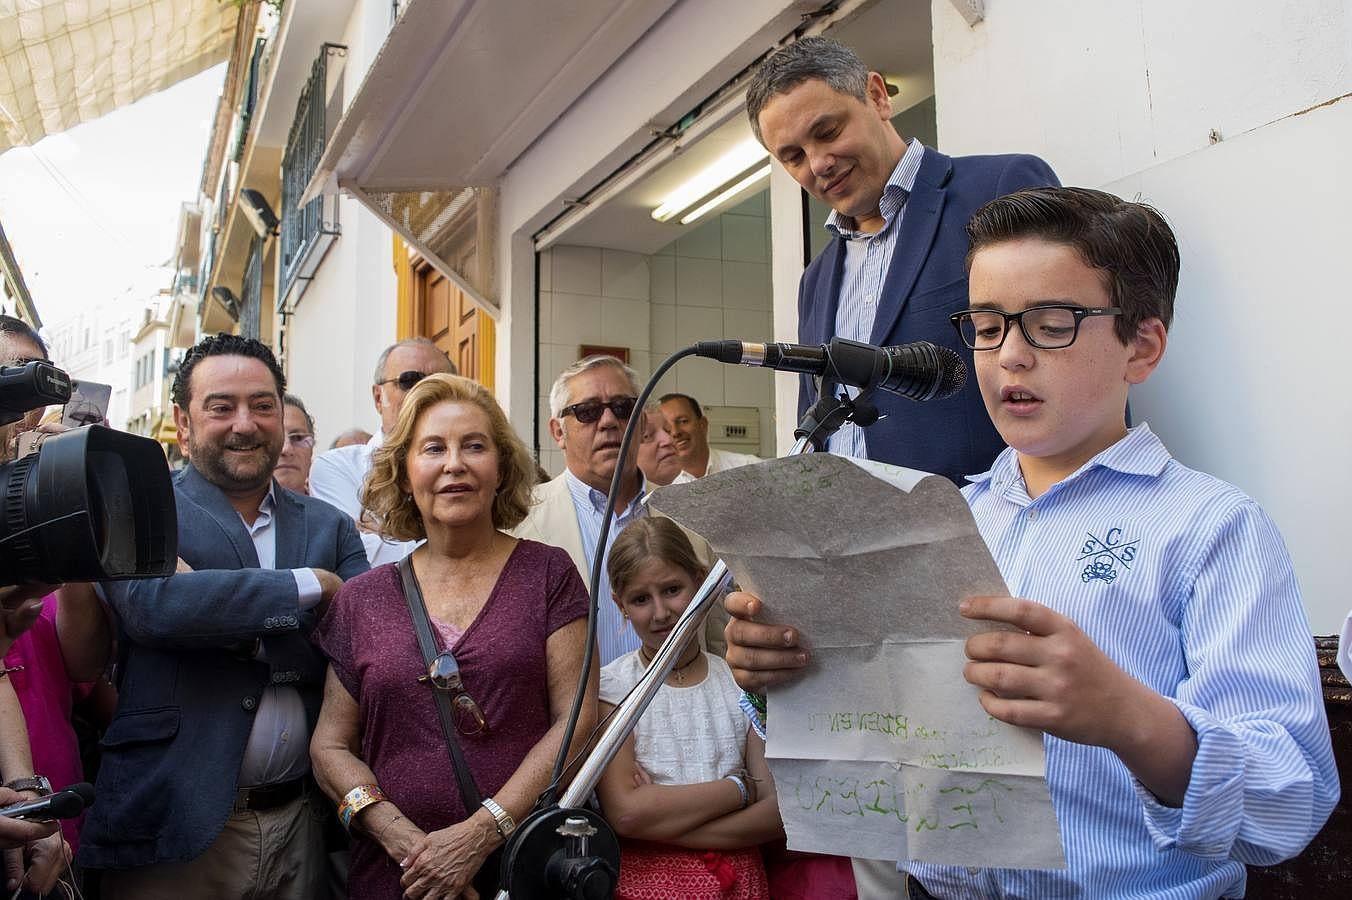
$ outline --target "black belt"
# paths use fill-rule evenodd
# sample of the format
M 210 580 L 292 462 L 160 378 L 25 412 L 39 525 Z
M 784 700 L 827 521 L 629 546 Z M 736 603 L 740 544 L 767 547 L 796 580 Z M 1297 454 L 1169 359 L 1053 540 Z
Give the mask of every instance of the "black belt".
M 301 777 L 289 781 L 268 785 L 238 790 L 234 806 L 236 810 L 249 810 L 258 811 L 272 809 L 289 803 L 303 795 L 305 788 L 305 778 Z

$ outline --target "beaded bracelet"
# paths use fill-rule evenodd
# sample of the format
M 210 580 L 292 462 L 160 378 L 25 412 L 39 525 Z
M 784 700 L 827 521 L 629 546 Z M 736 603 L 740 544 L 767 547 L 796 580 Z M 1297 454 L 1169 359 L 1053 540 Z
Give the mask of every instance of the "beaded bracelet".
M 729 774 L 722 777 L 736 785 L 741 795 L 742 801 L 741 809 L 746 809 L 750 804 L 750 794 L 746 783 L 740 774 Z
M 353 788 L 345 794 L 338 808 L 338 815 L 341 823 L 345 830 L 350 830 L 352 820 L 361 810 L 371 805 L 388 799 L 378 785 L 372 784 L 363 784 Z

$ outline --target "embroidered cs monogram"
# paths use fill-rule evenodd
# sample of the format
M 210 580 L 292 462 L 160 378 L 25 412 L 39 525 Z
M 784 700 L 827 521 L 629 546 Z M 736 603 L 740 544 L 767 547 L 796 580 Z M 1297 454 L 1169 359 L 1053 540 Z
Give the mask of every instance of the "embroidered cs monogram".
M 1077 561 L 1089 560 L 1081 574 L 1082 581 L 1087 583 L 1098 579 L 1110 585 L 1118 576 L 1117 564 L 1129 571 L 1138 551 L 1139 539 L 1125 540 L 1123 536 L 1123 529 L 1119 527 L 1111 527 L 1101 540 L 1091 532 L 1087 532 L 1087 539 L 1079 550 Z

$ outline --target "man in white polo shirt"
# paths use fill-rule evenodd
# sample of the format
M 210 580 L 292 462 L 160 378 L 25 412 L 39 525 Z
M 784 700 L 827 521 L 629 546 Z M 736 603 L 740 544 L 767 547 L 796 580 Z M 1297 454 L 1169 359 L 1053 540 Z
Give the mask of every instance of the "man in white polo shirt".
M 710 447 L 708 440 L 709 423 L 696 399 L 688 395 L 679 393 L 668 393 L 660 398 L 660 405 L 682 466 L 682 471 L 675 483 L 682 483 L 729 469 L 762 461 L 759 457 Z

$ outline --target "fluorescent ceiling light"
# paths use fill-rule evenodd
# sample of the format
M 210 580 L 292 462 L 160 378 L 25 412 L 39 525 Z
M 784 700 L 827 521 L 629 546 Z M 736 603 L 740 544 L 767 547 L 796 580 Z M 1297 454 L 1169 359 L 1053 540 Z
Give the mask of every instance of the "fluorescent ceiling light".
M 768 156 L 767 151 L 753 138 L 748 138 L 667 196 L 651 214 L 656 221 L 665 222 L 697 203 L 702 199 Z
M 766 164 L 724 191 L 713 197 L 680 219 L 680 224 L 686 225 L 691 223 L 726 201 L 760 180 L 769 176 L 771 169 L 771 164 Z

